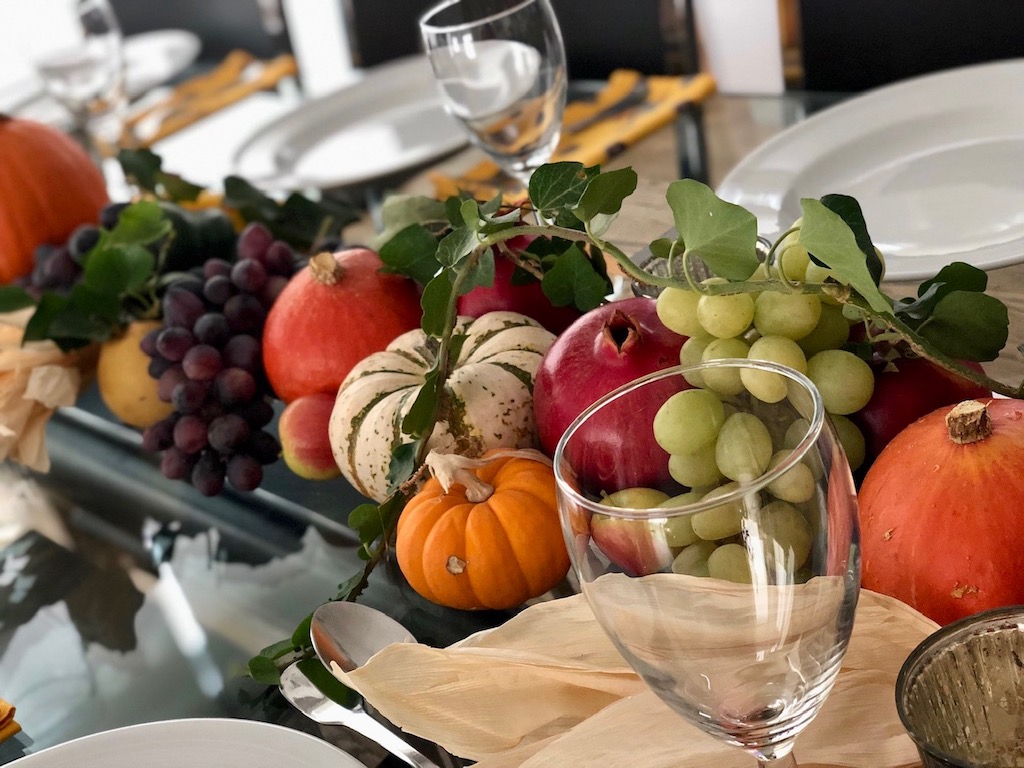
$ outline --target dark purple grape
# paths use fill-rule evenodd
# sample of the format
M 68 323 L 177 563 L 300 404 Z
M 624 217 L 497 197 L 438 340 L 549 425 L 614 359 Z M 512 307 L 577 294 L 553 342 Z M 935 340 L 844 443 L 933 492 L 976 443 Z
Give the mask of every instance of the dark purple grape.
M 140 348 L 143 353 L 150 357 L 157 355 L 156 340 L 163 328 L 157 327 L 144 334 L 140 341 Z
M 289 278 L 282 275 L 274 275 L 268 278 L 263 288 L 258 295 L 263 306 L 268 310 L 272 307 L 277 298 L 288 284 Z
M 259 461 L 252 457 L 244 454 L 237 454 L 228 459 L 226 470 L 227 480 L 239 491 L 253 491 L 261 484 L 263 477 L 263 470 Z
M 111 230 L 115 228 L 120 218 L 121 214 L 129 204 L 128 202 L 118 202 L 108 204 L 100 211 L 99 222 L 104 229 Z
M 162 309 L 163 319 L 165 326 L 174 326 L 186 329 L 191 329 L 199 317 L 205 312 L 206 308 L 202 299 L 187 289 L 179 290 L 169 290 L 163 298 Z
M 239 259 L 253 259 L 262 262 L 269 247 L 273 240 L 273 236 L 267 226 L 260 222 L 253 222 L 246 225 L 239 235 L 237 242 L 237 255 Z
M 167 287 L 166 295 L 180 291 L 185 291 L 194 295 L 202 301 L 205 281 L 200 275 L 188 274 L 178 278 Z
M 264 465 L 270 464 L 276 461 L 280 457 L 281 446 L 271 434 L 261 430 L 253 432 L 249 440 L 240 452 L 251 456 Z
M 165 450 L 171 447 L 174 443 L 174 430 L 176 418 L 172 416 L 161 420 L 151 425 L 144 430 L 142 434 L 142 445 L 144 451 L 151 452 L 156 452 Z
M 199 416 L 192 414 L 187 414 L 178 419 L 174 426 L 173 433 L 174 445 L 184 452 L 191 454 L 198 453 L 208 445 L 208 430 L 207 423 Z
M 41 269 L 43 283 L 41 287 L 56 288 L 70 287 L 81 274 L 81 267 L 72 258 L 67 247 L 58 247 L 52 255 L 43 262 Z
M 212 258 L 206 260 L 203 265 L 202 270 L 203 277 L 207 280 L 215 276 L 229 276 L 232 268 L 232 263 L 224 259 L 218 258 Z
M 223 347 L 231 337 L 231 331 L 225 316 L 219 312 L 208 312 L 198 318 L 193 328 L 193 334 L 201 344 L 207 344 L 219 348 Z
M 257 387 L 255 379 L 249 372 L 237 367 L 231 367 L 223 370 L 217 375 L 214 381 L 214 386 L 217 399 L 224 405 L 229 408 L 252 401 L 256 395 Z
M 195 343 L 195 338 L 190 330 L 184 327 L 173 326 L 164 328 L 157 336 L 156 345 L 157 351 L 162 357 L 171 362 L 180 362 Z
M 203 496 L 217 496 L 223 489 L 225 478 L 225 465 L 215 451 L 205 449 L 192 469 L 191 478 L 191 483 Z
M 173 389 L 171 401 L 177 411 L 183 414 L 193 414 L 199 412 L 206 400 L 209 390 L 209 382 L 186 380 Z
M 232 337 L 224 346 L 222 352 L 225 366 L 240 368 L 256 376 L 261 368 L 261 343 L 256 337 L 246 334 L 241 334 Z
M 238 333 L 245 333 L 253 331 L 257 331 L 261 328 L 266 316 L 266 310 L 257 297 L 243 293 L 231 297 L 224 305 L 224 313 L 233 332 Z
M 210 381 L 222 370 L 223 364 L 220 352 L 213 346 L 206 344 L 199 344 L 190 348 L 183 358 L 182 364 L 185 374 L 191 379 L 199 381 Z
M 204 286 L 204 296 L 213 306 L 223 306 L 231 297 L 237 293 L 237 289 L 228 275 L 215 275 L 207 280 Z
M 267 269 L 258 261 L 250 259 L 244 259 L 235 263 L 231 271 L 231 280 L 238 289 L 247 293 L 258 294 L 267 281 Z
M 159 380 L 163 375 L 168 370 L 176 364 L 159 355 L 157 355 L 151 358 L 147 368 L 148 375 L 153 379 Z
M 170 364 L 170 367 L 161 374 L 157 380 L 157 393 L 160 400 L 164 402 L 171 402 L 175 388 L 186 381 L 187 377 L 181 365 L 177 364 Z
M 270 423 L 274 415 L 274 410 L 271 404 L 265 399 L 256 399 L 234 409 L 233 412 L 244 418 L 249 425 L 253 428 L 258 429 Z
M 198 415 L 208 424 L 217 418 L 227 413 L 227 409 L 220 403 L 213 399 L 208 398 L 199 410 Z
M 76 228 L 70 237 L 68 242 L 69 254 L 74 261 L 79 264 L 83 264 L 86 256 L 97 244 L 100 238 L 100 231 L 97 226 L 89 224 L 84 224 Z
M 187 454 L 176 447 L 172 446 L 163 451 L 161 459 L 161 472 L 164 477 L 173 480 L 180 480 L 189 477 L 196 463 L 197 456 L 191 454 Z
M 207 431 L 207 438 L 210 446 L 223 454 L 230 454 L 247 442 L 251 434 L 250 427 L 242 417 L 234 413 L 230 413 L 213 420 L 209 425 Z
M 277 240 L 269 246 L 264 260 L 267 272 L 273 275 L 289 277 L 293 274 L 294 267 L 295 255 L 293 251 L 289 245 L 283 241 Z

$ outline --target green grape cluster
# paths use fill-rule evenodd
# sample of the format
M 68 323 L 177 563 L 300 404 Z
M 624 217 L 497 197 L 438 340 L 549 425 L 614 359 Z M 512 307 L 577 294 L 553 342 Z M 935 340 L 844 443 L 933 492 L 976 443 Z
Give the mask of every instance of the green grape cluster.
M 782 241 L 779 248 L 779 267 L 792 287 L 780 281 L 781 290 L 715 295 L 678 287 L 665 288 L 657 298 L 657 314 L 667 328 L 688 337 L 680 352 L 680 362 L 686 366 L 723 358 L 749 358 L 781 364 L 805 374 L 816 385 L 851 466 L 855 471 L 865 459 L 865 438 L 850 416 L 868 404 L 874 389 L 874 375 L 868 363 L 846 348 L 852 326 L 860 320 L 848 318 L 840 304 L 826 295 L 801 292 L 798 282 L 823 282 L 829 271 L 813 262 L 799 243 Z M 687 377 L 690 383 L 725 398 L 747 392 L 768 403 L 781 401 L 787 393 L 786 381 L 779 374 L 754 370 L 721 369 Z M 761 264 L 751 281 L 768 280 L 768 270 Z M 705 285 L 727 282 L 714 276 L 705 280 Z M 698 471 L 696 456 L 689 467 L 681 472 Z

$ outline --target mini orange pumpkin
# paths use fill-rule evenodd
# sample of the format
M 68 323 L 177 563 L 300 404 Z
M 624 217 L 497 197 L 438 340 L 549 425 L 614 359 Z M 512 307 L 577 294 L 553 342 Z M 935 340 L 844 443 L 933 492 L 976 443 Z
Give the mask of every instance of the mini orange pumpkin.
M 570 564 L 560 527 L 553 472 L 546 457 L 533 450 L 495 450 L 478 459 L 432 453 L 427 460 L 435 474 L 407 504 L 398 522 L 396 547 L 399 566 L 410 585 L 423 597 L 443 606 L 465 610 L 512 608 L 553 588 L 564 578 Z
M 0 286 L 32 271 L 34 249 L 41 244 L 63 243 L 78 225 L 98 221 L 100 210 L 109 201 L 103 175 L 83 149 L 69 136 L 54 128 L 32 121 L 13 118 L 0 114 L 0 193 Z

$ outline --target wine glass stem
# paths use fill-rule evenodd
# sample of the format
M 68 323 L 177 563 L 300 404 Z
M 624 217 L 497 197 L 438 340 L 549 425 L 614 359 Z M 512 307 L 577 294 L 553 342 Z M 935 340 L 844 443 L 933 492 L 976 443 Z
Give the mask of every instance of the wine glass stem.
M 758 758 L 758 765 L 762 768 L 799 768 L 798 764 L 792 752 L 786 753 L 788 754 L 771 757 Z

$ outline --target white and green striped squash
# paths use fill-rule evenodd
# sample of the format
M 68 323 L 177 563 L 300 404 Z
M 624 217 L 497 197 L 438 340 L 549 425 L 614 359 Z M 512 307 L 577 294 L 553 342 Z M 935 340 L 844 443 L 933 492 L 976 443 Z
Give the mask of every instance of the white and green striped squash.
M 490 312 L 478 318 L 459 317 L 454 333 L 466 336 L 446 386 L 443 410 L 428 443 L 429 447 L 474 458 L 493 448 L 530 448 L 538 446 L 532 399 L 534 378 L 541 359 L 556 337 L 532 319 L 516 312 Z M 380 503 L 389 493 L 388 470 L 394 450 L 411 439 L 400 427 L 435 362 L 439 343 L 418 329 L 398 336 L 384 351 L 371 354 L 355 366 L 341 384 L 328 428 L 334 458 L 346 479 L 362 494 Z

